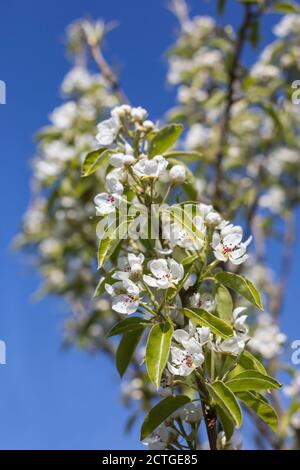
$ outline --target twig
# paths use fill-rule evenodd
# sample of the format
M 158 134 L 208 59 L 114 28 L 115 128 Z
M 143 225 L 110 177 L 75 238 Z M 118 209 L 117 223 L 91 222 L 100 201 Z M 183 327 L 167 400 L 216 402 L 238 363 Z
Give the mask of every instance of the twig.
M 215 175 L 215 180 L 214 185 L 215 189 L 214 198 L 214 205 L 218 208 L 221 197 L 222 162 L 224 155 L 224 146 L 226 145 L 227 135 L 229 129 L 231 109 L 234 102 L 234 91 L 236 82 L 238 75 L 239 64 L 245 41 L 248 28 L 253 18 L 253 14 L 250 4 L 245 4 L 245 13 L 243 21 L 239 29 L 236 40 L 235 51 L 233 56 L 231 65 L 228 72 L 229 76 L 227 100 L 220 129 L 220 139 L 216 156 Z

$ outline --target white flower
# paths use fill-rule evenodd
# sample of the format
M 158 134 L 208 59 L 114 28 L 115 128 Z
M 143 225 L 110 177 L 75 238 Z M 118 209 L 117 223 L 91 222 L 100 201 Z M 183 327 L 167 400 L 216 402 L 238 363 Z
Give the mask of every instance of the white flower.
M 220 431 L 217 436 L 217 442 L 216 442 L 218 451 L 219 450 L 240 450 L 242 446 L 242 441 L 239 439 L 232 438 L 229 442 L 227 439 L 224 431 Z
M 212 244 L 214 250 L 214 254 L 217 259 L 221 261 L 225 261 L 230 260 L 233 264 L 238 265 L 244 262 L 249 256 L 246 252 L 247 247 L 250 243 L 252 239 L 251 235 L 245 242 L 242 242 L 243 234 L 242 227 L 229 224 L 224 227 L 221 231 L 221 234 L 214 233 Z
M 300 390 L 300 373 L 298 372 L 293 379 L 293 380 L 290 384 L 283 387 L 283 391 L 285 395 L 291 397 L 295 397 L 299 394 Z
M 119 195 L 123 194 L 124 188 L 122 182 L 126 181 L 126 175 L 122 168 L 116 168 L 116 169 L 107 174 L 105 184 L 106 188 L 109 193 L 115 193 Z
M 182 265 L 178 263 L 173 259 L 169 258 L 170 259 L 159 259 L 153 260 L 148 263 L 149 270 L 150 270 L 153 276 L 147 275 L 143 275 L 144 282 L 152 287 L 156 287 L 162 289 L 168 289 L 169 287 L 173 287 L 183 278 L 184 274 L 184 270 Z
M 96 207 L 96 211 L 97 215 L 101 215 L 100 216 L 109 214 L 114 212 L 116 207 L 117 207 L 120 199 L 120 195 L 113 193 L 112 194 L 106 193 L 100 193 L 94 198 L 94 202 Z
M 247 325 L 245 325 L 245 323 L 248 317 L 248 315 L 241 315 L 242 312 L 246 310 L 246 307 L 238 307 L 233 310 L 232 316 L 233 315 L 234 324 L 234 328 L 239 335 L 247 335 L 249 330 L 248 329 Z
M 235 335 L 223 341 L 222 341 L 220 337 L 217 338 L 216 343 L 216 351 L 220 352 L 234 355 L 238 355 L 242 353 L 245 347 L 246 342 L 245 340 L 245 336 L 237 335 Z
M 140 277 L 143 271 L 143 267 L 142 265 L 144 261 L 144 256 L 141 252 L 138 256 L 132 253 L 129 253 L 127 257 L 121 257 L 118 262 L 118 266 L 120 269 L 120 271 L 116 271 L 112 276 L 114 279 L 123 280 L 130 278 L 136 279 Z
M 131 113 L 131 106 L 129 105 L 123 104 L 125 105 L 118 106 L 111 110 L 111 116 L 116 119 L 118 120 L 125 117 Z
M 207 146 L 210 144 L 212 137 L 212 131 L 210 128 L 206 127 L 199 123 L 195 124 L 193 124 L 187 133 L 185 143 L 187 149 L 192 150 L 200 146 Z
M 287 36 L 292 33 L 299 33 L 300 27 L 300 19 L 299 15 L 295 14 L 286 14 L 278 24 L 274 27 L 273 32 L 277 37 L 283 38 Z
M 171 169 L 169 173 L 170 178 L 171 182 L 179 184 L 184 182 L 186 178 L 186 169 L 183 165 L 177 164 L 179 165 L 174 165 Z
M 60 161 L 66 161 L 70 160 L 75 157 L 74 156 L 74 148 L 71 146 L 66 145 L 63 141 L 59 140 L 51 142 L 44 147 L 45 158 L 48 160 L 55 161 L 55 160 Z
M 298 430 L 300 430 L 300 409 L 298 409 L 291 417 L 290 422 L 293 427 Z
M 112 309 L 121 314 L 130 314 L 135 313 L 138 308 L 139 304 L 139 294 L 140 290 L 138 286 L 134 283 L 128 279 L 124 280 L 113 285 L 105 284 L 105 288 L 108 293 L 112 296 Z
M 116 153 L 116 154 L 111 155 L 110 160 L 111 165 L 118 168 L 121 168 L 125 166 L 129 166 L 133 164 L 136 160 L 133 155 L 120 153 Z
M 183 286 L 184 290 L 187 290 L 194 285 L 195 285 L 196 281 L 197 281 L 197 277 L 196 273 L 193 273 L 189 275 L 185 281 Z
M 274 186 L 270 188 L 267 192 L 260 197 L 258 202 L 261 208 L 262 207 L 268 209 L 272 212 L 276 214 L 277 213 L 279 213 L 284 209 L 286 197 L 285 196 L 285 191 L 279 187 Z
M 263 80 L 264 81 L 273 79 L 281 77 L 280 76 L 280 70 L 276 66 L 268 64 L 258 63 L 256 64 L 255 64 L 251 71 L 251 75 L 257 79 L 259 80 Z
M 70 101 L 59 107 L 54 109 L 54 110 L 50 116 L 50 118 L 55 127 L 62 129 L 64 129 L 72 126 L 73 122 L 77 115 L 77 106 L 76 102 L 72 101 Z
M 95 77 L 90 74 L 87 69 L 81 66 L 76 66 L 68 72 L 63 81 L 62 85 L 62 89 L 63 93 L 68 94 L 80 91 L 80 92 L 85 91 L 95 83 Z
M 169 239 L 172 245 L 176 245 L 188 250 L 192 251 L 201 249 L 204 243 L 204 240 L 196 236 L 192 231 L 192 226 L 189 231 L 179 224 L 175 222 L 170 225 L 170 227 L 166 226 L 163 230 L 163 235 L 165 239 Z
M 167 168 L 168 162 L 162 155 L 158 155 L 149 160 L 147 157 L 143 157 L 133 166 L 133 170 L 135 174 L 139 177 L 147 177 L 158 178 L 161 173 Z
M 214 209 L 212 205 L 207 205 L 203 203 L 199 203 L 197 207 L 197 212 L 203 220 L 206 225 L 217 227 L 220 223 L 221 225 L 222 220 L 223 220 L 220 214 L 216 211 Z
M 200 344 L 195 341 L 190 341 L 186 343 L 186 348 L 184 350 L 174 346 L 171 346 L 170 353 L 170 359 L 168 363 L 168 368 L 171 373 L 175 375 L 183 376 L 187 376 L 191 374 L 194 370 L 202 365 L 204 361 L 204 356 L 202 352 L 202 348 Z
M 174 435 L 174 431 L 170 428 L 162 424 L 158 427 L 157 427 L 153 433 L 143 441 L 144 445 L 148 446 L 149 450 L 162 450 L 166 448 L 169 440 Z
M 286 335 L 281 332 L 279 327 L 273 320 L 269 313 L 265 313 L 260 315 L 257 327 L 253 334 L 251 339 L 249 342 L 249 346 L 253 351 L 257 352 L 267 359 L 271 359 L 281 353 L 282 347 L 286 340 Z
M 209 293 L 205 293 L 201 294 L 197 292 L 190 297 L 189 302 L 191 307 L 196 308 L 201 308 L 206 311 L 211 312 L 215 310 L 216 306 L 216 304 L 213 296 Z
M 103 121 L 97 125 L 98 132 L 96 136 L 96 139 L 100 145 L 105 146 L 109 145 L 113 143 L 120 129 L 120 122 L 117 118 L 113 117 Z
M 131 109 L 131 113 L 132 119 L 139 121 L 143 121 L 147 118 L 148 114 L 148 112 L 143 108 L 139 106 L 140 107 L 134 107 Z
M 200 407 L 195 405 L 192 401 L 179 409 L 174 413 L 171 415 L 173 419 L 181 418 L 184 421 L 191 424 L 193 423 L 197 423 L 201 418 L 202 417 L 202 413 Z

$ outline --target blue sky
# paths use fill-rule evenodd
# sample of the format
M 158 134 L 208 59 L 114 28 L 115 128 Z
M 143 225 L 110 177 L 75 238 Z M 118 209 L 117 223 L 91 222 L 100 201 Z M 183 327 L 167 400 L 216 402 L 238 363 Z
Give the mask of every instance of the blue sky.
M 84 15 L 119 21 L 119 27 L 110 34 L 106 52 L 110 61 L 121 66 L 122 85 L 133 103 L 144 106 L 149 110 L 153 119 L 161 116 L 173 104 L 174 93 L 165 86 L 165 66 L 163 54 L 174 37 L 176 22 L 166 8 L 167 0 L 155 0 L 146 3 L 139 0 L 54 0 L 50 1 L 30 0 L 2 0 L 0 11 L 0 79 L 7 83 L 7 104 L 0 107 L 0 148 L 2 163 L 1 195 L 0 199 L 2 220 L 0 262 L 1 288 L 0 338 L 7 343 L 7 365 L 0 367 L 0 449 L 134 449 L 139 447 L 137 429 L 129 436 L 125 436 L 123 426 L 127 413 L 122 407 L 119 396 L 120 382 L 114 369 L 104 357 L 90 356 L 78 350 L 62 351 L 60 339 L 63 320 L 67 312 L 65 306 L 52 299 L 36 304 L 29 299 L 38 285 L 38 275 L 30 270 L 21 256 L 11 253 L 9 246 L 19 227 L 21 218 L 29 199 L 30 158 L 34 152 L 33 133 L 47 122 L 47 115 L 60 101 L 58 89 L 62 78 L 69 66 L 64 54 L 63 35 L 65 26 L 73 20 Z M 298 246 L 289 286 L 283 325 L 292 340 L 300 337 L 299 327 L 295 328 L 296 314 L 299 310 L 299 297 L 296 292 L 299 275 L 299 250 Z M 214 13 L 215 1 L 190 0 L 194 10 L 201 13 Z M 268 41 L 272 37 L 271 28 L 275 18 L 271 16 L 264 22 L 263 41 Z M 235 8 L 227 14 L 233 22 L 239 21 L 240 9 Z M 253 51 L 247 50 L 246 60 L 252 61 Z

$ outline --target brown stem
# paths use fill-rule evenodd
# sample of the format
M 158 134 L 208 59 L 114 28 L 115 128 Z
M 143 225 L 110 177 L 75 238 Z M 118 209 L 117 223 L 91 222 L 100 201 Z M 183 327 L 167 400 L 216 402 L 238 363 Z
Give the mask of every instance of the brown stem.
M 90 45 L 91 53 L 95 61 L 103 75 L 111 85 L 112 89 L 118 96 L 121 102 L 129 102 L 125 94 L 121 88 L 120 84 L 115 73 L 114 73 L 104 57 L 100 48 L 96 45 Z
M 214 203 L 215 207 L 219 207 L 221 196 L 222 163 L 224 155 L 224 148 L 226 144 L 228 130 L 230 121 L 231 109 L 234 102 L 234 94 L 235 86 L 238 76 L 239 64 L 245 41 L 248 28 L 253 18 L 253 14 L 250 4 L 245 4 L 245 13 L 244 18 L 237 35 L 234 54 L 232 60 L 228 73 L 228 88 L 227 99 L 222 122 L 220 129 L 220 139 L 216 156 L 215 177 L 214 188 L 215 186 Z
M 209 444 L 211 450 L 217 450 L 217 416 L 213 408 L 209 404 L 209 398 L 207 390 L 205 386 L 204 380 L 201 376 L 197 374 L 197 378 L 196 379 L 198 387 L 201 392 L 200 396 L 203 415 L 207 433 Z M 205 399 L 202 399 L 204 395 Z

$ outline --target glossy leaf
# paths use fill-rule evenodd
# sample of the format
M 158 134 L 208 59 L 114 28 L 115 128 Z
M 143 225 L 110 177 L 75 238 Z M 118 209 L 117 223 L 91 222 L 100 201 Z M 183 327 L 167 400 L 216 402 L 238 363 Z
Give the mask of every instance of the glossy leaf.
M 101 163 L 105 162 L 107 157 L 111 154 L 111 150 L 110 150 L 106 148 L 101 148 L 94 151 L 88 153 L 85 157 L 83 161 L 82 166 L 81 176 L 86 177 L 91 175 L 92 174 L 100 167 Z
M 207 387 L 211 396 L 219 407 L 221 407 L 224 412 L 230 418 L 235 422 L 236 426 L 240 427 L 242 423 L 242 412 L 237 400 L 231 390 L 221 381 L 217 381 L 211 384 L 206 384 L 206 388 Z
M 146 349 L 146 365 L 149 377 L 156 388 L 159 388 L 161 376 L 164 369 L 166 365 L 168 359 L 171 340 L 173 332 L 173 326 L 168 321 L 163 323 L 159 323 L 153 326 L 149 334 Z
M 159 131 L 151 141 L 150 140 L 148 153 L 149 159 L 157 155 L 161 155 L 176 143 L 181 134 L 183 130 L 183 126 L 180 124 L 170 124 Z
M 260 309 L 263 310 L 263 307 L 259 293 L 253 284 L 244 276 L 228 272 L 221 272 L 216 274 L 215 278 L 221 283 L 239 294 L 250 302 L 251 304 Z
M 260 390 L 277 389 L 281 387 L 280 383 L 271 377 L 255 370 L 247 370 L 237 375 L 233 378 L 228 380 L 226 384 L 230 389 L 231 391 L 236 392 L 251 391 Z
M 125 333 L 124 334 L 119 344 L 116 354 L 116 366 L 119 373 L 122 378 L 127 369 L 130 363 L 131 359 L 144 331 L 144 327 L 142 327 L 138 330 Z
M 125 332 L 140 330 L 142 328 L 140 327 L 145 328 L 150 325 L 151 325 L 151 321 L 146 319 L 142 317 L 128 316 L 130 317 L 126 318 L 115 325 L 113 326 L 107 335 L 107 337 L 115 336 L 121 334 Z
M 278 422 L 278 417 L 275 411 L 271 405 L 266 402 L 263 396 L 257 393 L 249 392 L 240 392 L 236 394 L 239 399 L 247 406 L 253 410 L 265 423 L 269 425 L 271 429 L 275 432 L 277 430 Z
M 233 307 L 233 303 L 231 295 L 227 289 L 226 287 L 219 283 L 216 287 L 215 295 L 216 305 L 217 311 L 220 317 L 220 318 L 229 323 L 231 322 L 232 318 Z
M 233 335 L 233 331 L 231 326 L 223 320 L 212 314 L 202 309 L 198 308 L 186 308 L 182 310 L 185 316 L 186 316 L 196 323 L 202 326 L 210 327 L 213 333 L 223 338 L 227 338 Z
M 170 396 L 164 399 L 154 406 L 147 415 L 143 423 L 141 430 L 141 440 L 143 440 L 150 434 L 173 413 L 178 409 L 190 402 L 190 398 L 183 395 L 177 396 Z

